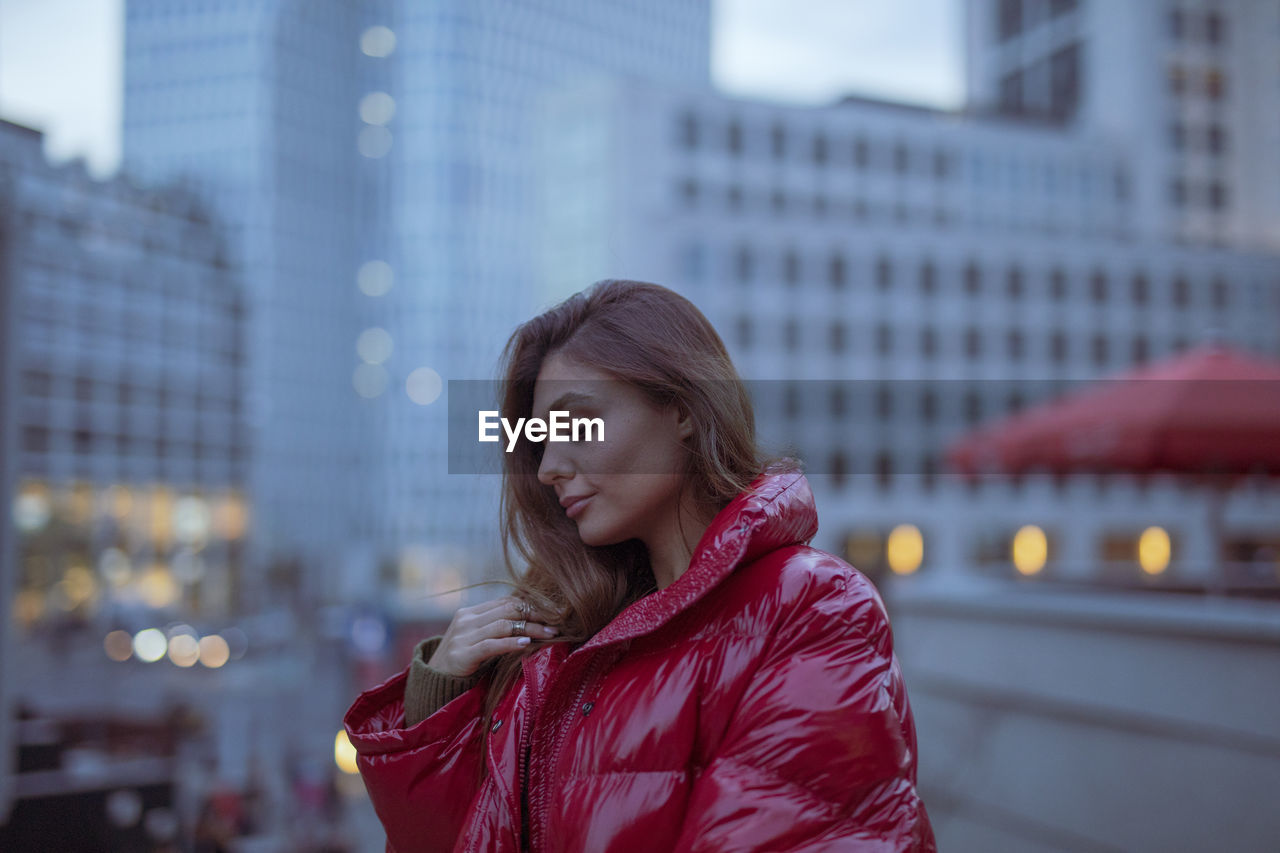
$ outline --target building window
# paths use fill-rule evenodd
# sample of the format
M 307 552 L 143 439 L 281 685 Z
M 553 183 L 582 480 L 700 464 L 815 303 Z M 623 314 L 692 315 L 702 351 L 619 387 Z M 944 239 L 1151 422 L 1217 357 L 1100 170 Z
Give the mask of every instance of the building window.
M 774 159 L 781 159 L 785 158 L 786 137 L 784 126 L 776 124 L 772 126 L 771 135 L 771 149 Z
M 882 256 L 877 260 L 876 271 L 876 277 L 877 287 L 882 291 L 888 290 L 892 285 L 892 266 L 890 261 L 886 256 Z
M 945 151 L 937 150 L 933 156 L 933 171 L 935 179 L 944 180 L 949 176 L 951 169 L 951 159 Z
M 876 325 L 875 343 L 877 354 L 883 356 L 889 356 L 892 352 L 893 341 L 892 338 L 892 329 L 888 324 L 881 322 Z
M 841 451 L 834 451 L 830 458 L 832 481 L 833 486 L 837 488 L 841 488 L 845 485 L 848 469 L 847 459 L 845 454 Z
M 816 165 L 825 165 L 828 159 L 828 146 L 826 137 L 818 133 L 813 140 L 813 147 L 812 151 L 813 161 Z
M 727 194 L 727 204 L 730 210 L 734 212 L 740 212 L 743 205 L 743 193 L 741 187 L 735 184 L 729 187 Z
M 1094 364 L 1099 367 L 1105 366 L 1108 360 L 1108 340 L 1103 334 L 1095 334 L 1092 338 L 1092 347 L 1091 351 Z
M 1132 342 L 1132 350 L 1131 357 L 1134 364 L 1140 365 L 1146 363 L 1149 357 L 1149 344 L 1148 339 L 1144 336 L 1136 336 Z
M 1186 126 L 1181 120 L 1176 120 L 1170 124 L 1169 134 L 1171 147 L 1177 151 L 1183 151 L 1186 147 L 1186 143 L 1187 131 Z
M 1225 21 L 1219 12 L 1211 11 L 1206 14 L 1204 21 L 1204 35 L 1207 42 L 1214 45 L 1222 44 L 1225 40 Z
M 1078 6 L 1079 0 L 1050 0 L 1050 15 L 1054 17 L 1065 14 L 1075 10 Z
M 893 395 L 892 390 L 889 385 L 883 382 L 876 382 L 876 388 L 875 407 L 876 417 L 879 422 L 887 422 L 893 418 Z
M 1189 297 L 1190 289 L 1188 281 L 1184 276 L 1178 275 L 1173 282 L 1173 303 L 1175 307 L 1184 308 L 1189 304 Z
M 1068 353 L 1068 340 L 1066 334 L 1061 330 L 1054 330 L 1051 335 L 1050 342 L 1050 357 L 1054 364 L 1062 364 L 1066 361 Z
M 1094 303 L 1099 304 L 1103 303 L 1107 300 L 1108 292 L 1108 287 L 1107 276 L 1103 270 L 1098 269 L 1093 272 L 1090 281 L 1090 288 L 1091 298 Z
M 799 328 L 798 323 L 795 318 L 788 318 L 784 324 L 784 346 L 788 352 L 795 352 L 799 347 Z
M 1023 24 L 1022 17 L 1022 0 L 999 0 L 997 12 L 997 32 L 1001 42 L 1013 38 L 1021 33 Z
M 971 426 L 980 422 L 983 416 L 983 406 L 982 399 L 976 391 L 971 390 L 966 392 L 964 399 L 964 417 L 967 424 Z
M 929 388 L 925 388 L 921 393 L 919 401 L 921 419 L 928 424 L 936 423 L 937 419 L 937 396 L 933 389 Z
M 1149 297 L 1149 282 L 1147 277 L 1142 271 L 1134 274 L 1131 283 L 1131 289 L 1132 299 L 1135 305 L 1146 305 Z
M 1168 13 L 1168 25 L 1170 37 L 1175 40 L 1183 40 L 1186 36 L 1186 15 L 1183 9 L 1175 8 Z
M 820 218 L 825 217 L 828 211 L 828 201 L 826 196 L 822 193 L 817 193 L 813 195 L 812 206 L 813 212 L 815 216 Z
M 893 467 L 891 454 L 887 451 L 882 450 L 877 453 L 875 459 L 875 468 L 878 488 L 883 491 L 889 489 L 891 485 L 893 476 Z
M 731 121 L 728 126 L 726 137 L 726 144 L 729 154 L 736 156 L 742 154 L 742 129 L 740 125 L 737 121 Z
M 927 453 L 922 458 L 922 488 L 926 491 L 933 491 L 936 485 L 936 481 L 938 472 L 938 461 L 934 454 Z
M 1215 277 L 1211 286 L 1211 299 L 1213 308 L 1220 310 L 1228 307 L 1229 297 L 1229 286 L 1226 280 L 1220 277 Z
M 1022 297 L 1024 288 L 1023 283 L 1023 273 L 1019 267 L 1013 266 L 1007 272 L 1006 288 L 1009 299 L 1016 301 Z
M 1179 178 L 1173 180 L 1170 185 L 1170 202 L 1177 207 L 1184 207 L 1187 202 L 1188 193 L 1186 183 L 1184 179 Z
M 968 326 L 965 331 L 964 342 L 965 353 L 966 357 L 972 360 L 981 357 L 981 336 L 979 330 L 972 326 Z
M 843 323 L 839 321 L 833 321 L 830 326 L 829 335 L 830 346 L 833 354 L 840 355 L 845 351 L 846 345 L 845 327 Z
M 737 318 L 736 325 L 736 334 L 738 343 L 741 348 L 746 349 L 752 347 L 753 343 L 753 325 L 751 317 L 746 315 L 741 315 Z
M 680 130 L 679 134 L 682 147 L 692 150 L 696 148 L 698 144 L 698 123 L 695 114 L 685 112 L 681 117 L 680 122 Z
M 964 286 L 966 294 L 973 295 L 979 294 L 981 290 L 981 274 L 979 266 L 976 262 L 971 261 L 965 266 L 964 277 Z
M 785 212 L 786 202 L 785 194 L 782 190 L 776 189 L 771 192 L 771 208 L 776 215 L 780 215 Z
M 909 153 L 905 144 L 900 142 L 895 145 L 894 150 L 894 167 L 895 171 L 901 174 L 905 174 L 909 169 Z
M 1175 64 L 1170 66 L 1167 72 L 1167 81 L 1171 95 L 1180 96 L 1186 92 L 1187 86 L 1187 72 L 1181 65 Z
M 734 263 L 735 276 L 741 282 L 745 283 L 751 280 L 754 270 L 754 261 L 752 250 L 746 246 L 742 246 L 737 249 L 735 256 Z
M 921 293 L 925 295 L 933 294 L 936 289 L 936 268 L 932 261 L 926 261 L 921 267 L 919 284 Z
M 860 138 L 856 140 L 854 148 L 854 160 L 855 166 L 859 169 L 865 169 L 868 167 L 870 158 L 869 143 L 864 139 Z
M 830 386 L 829 403 L 830 411 L 832 416 L 837 418 L 844 417 L 847 413 L 847 399 L 844 386 L 837 383 Z
M 789 420 L 795 420 L 800 417 L 801 409 L 801 405 L 799 389 L 794 382 L 786 382 L 784 386 L 784 416 Z
M 1227 144 L 1227 137 L 1225 129 L 1221 125 L 1213 124 L 1208 128 L 1205 141 L 1207 151 L 1214 156 L 1221 156 L 1226 152 Z
M 1080 44 L 1073 44 L 1055 52 L 1050 58 L 1050 99 L 1049 112 L 1052 117 L 1058 120 L 1066 120 L 1075 114 L 1078 106 L 1080 90 Z
M 693 179 L 686 179 L 681 182 L 680 189 L 680 196 L 685 207 L 694 207 L 698 199 L 699 189 L 697 181 Z
M 1225 97 L 1226 83 L 1225 75 L 1220 69 L 1213 68 L 1206 70 L 1203 83 L 1204 85 L 1204 94 L 1212 100 L 1220 100 Z
M 1024 337 L 1022 331 L 1015 329 L 1010 329 L 1007 335 L 1007 349 L 1009 357 L 1015 361 L 1019 361 L 1023 358 L 1024 350 Z
M 837 253 L 830 257 L 828 269 L 830 282 L 833 288 L 838 289 L 842 289 L 846 286 L 847 275 L 846 263 L 843 256 Z
M 1226 208 L 1228 204 L 1228 190 L 1224 184 L 1215 181 L 1209 185 L 1209 198 L 1210 206 L 1215 210 L 1222 210 Z
M 936 355 L 937 349 L 936 332 L 934 328 L 930 326 L 924 326 L 920 332 L 920 348 L 922 357 L 926 359 L 933 359 Z
M 1020 115 L 1023 111 L 1023 74 L 1019 70 L 1002 77 L 1000 84 L 1000 106 L 1001 112 L 1011 115 Z
M 785 282 L 790 286 L 794 286 L 799 283 L 800 275 L 800 262 L 797 253 L 793 250 L 789 250 L 784 254 L 783 269 L 783 274 Z

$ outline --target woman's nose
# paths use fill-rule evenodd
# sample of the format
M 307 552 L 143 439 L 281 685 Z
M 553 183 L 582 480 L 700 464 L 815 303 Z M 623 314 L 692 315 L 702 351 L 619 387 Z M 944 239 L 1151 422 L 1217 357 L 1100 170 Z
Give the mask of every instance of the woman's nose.
M 572 472 L 568 459 L 564 454 L 554 449 L 556 443 L 546 441 L 538 471 L 538 478 L 543 484 L 553 485 L 556 479 L 571 476 Z

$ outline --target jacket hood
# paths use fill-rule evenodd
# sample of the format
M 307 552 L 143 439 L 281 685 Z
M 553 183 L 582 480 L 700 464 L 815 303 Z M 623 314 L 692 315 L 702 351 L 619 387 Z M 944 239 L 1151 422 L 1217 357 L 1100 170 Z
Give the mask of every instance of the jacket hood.
M 797 468 L 770 468 L 758 475 L 749 488 L 738 495 L 716 515 L 695 546 L 688 569 L 670 585 L 634 602 L 584 645 L 588 648 L 629 639 L 657 628 L 704 596 L 741 564 L 748 563 L 771 551 L 788 546 L 808 544 L 818 530 L 818 519 L 812 491 L 804 474 Z

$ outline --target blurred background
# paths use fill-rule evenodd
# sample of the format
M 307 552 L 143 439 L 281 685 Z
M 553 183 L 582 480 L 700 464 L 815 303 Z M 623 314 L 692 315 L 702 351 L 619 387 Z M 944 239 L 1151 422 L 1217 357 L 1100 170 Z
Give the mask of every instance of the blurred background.
M 500 577 L 496 476 L 449 474 L 446 410 L 449 381 L 491 379 L 501 347 L 517 324 L 602 277 L 655 281 L 684 293 L 711 318 L 754 391 L 761 434 L 805 459 L 822 523 L 813 545 L 841 555 L 874 580 L 885 597 L 917 721 L 921 789 L 943 851 L 1276 850 L 1280 826 L 1280 494 L 1280 4 L 1258 0 L 238 0 L 0 0 L 0 270 L 2 478 L 12 521 L 0 526 L 0 849 L 18 851 L 381 851 L 383 840 L 340 723 L 355 695 L 407 667 L 413 644 L 442 630 L 458 606 L 503 594 L 498 585 L 452 594 L 455 586 Z

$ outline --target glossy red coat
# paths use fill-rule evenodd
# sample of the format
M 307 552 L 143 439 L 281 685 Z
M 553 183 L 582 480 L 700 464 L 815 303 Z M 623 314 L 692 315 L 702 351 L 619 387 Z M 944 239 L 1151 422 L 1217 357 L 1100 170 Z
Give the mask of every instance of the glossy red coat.
M 554 644 L 526 657 L 522 677 L 498 704 L 487 750 L 488 778 L 478 782 L 478 731 L 485 680 L 412 727 L 404 727 L 404 687 L 408 669 L 360 695 L 343 718 L 360 771 L 393 853 L 521 850 L 521 753 L 528 744 L 530 850 L 540 853 L 579 851 L 931 851 L 937 849 L 925 807 L 917 792 L 914 723 L 882 600 L 866 577 L 838 557 L 809 546 L 819 524 L 807 478 L 795 472 L 763 474 L 716 517 L 697 545 L 690 566 L 673 584 L 632 604 L 579 649 Z

